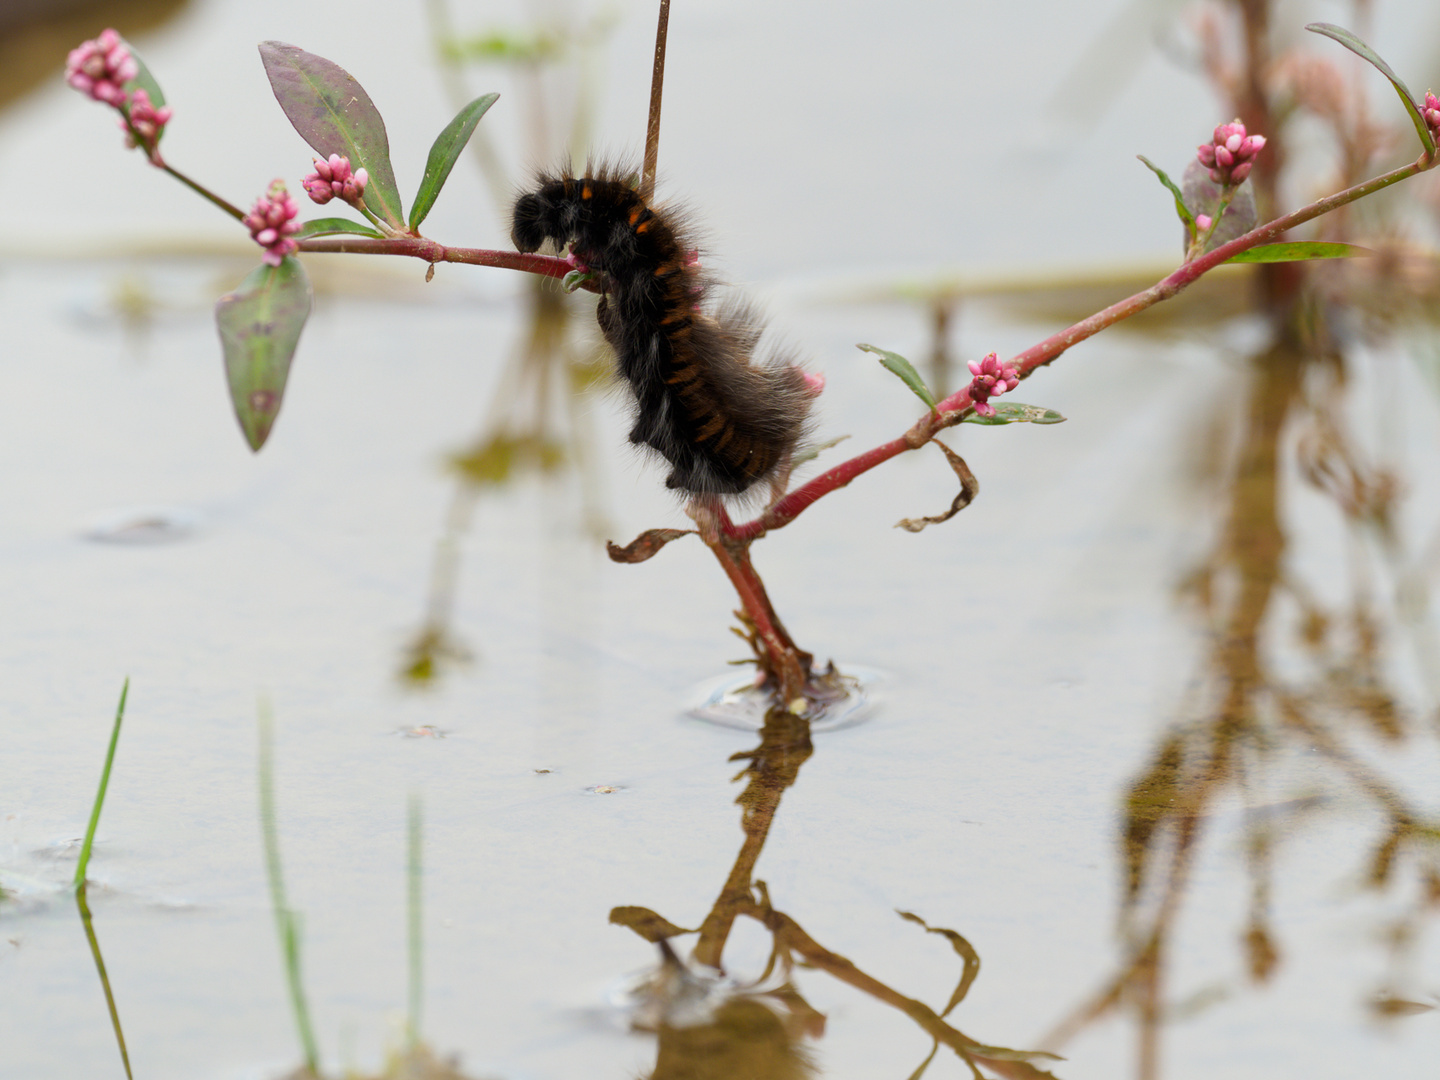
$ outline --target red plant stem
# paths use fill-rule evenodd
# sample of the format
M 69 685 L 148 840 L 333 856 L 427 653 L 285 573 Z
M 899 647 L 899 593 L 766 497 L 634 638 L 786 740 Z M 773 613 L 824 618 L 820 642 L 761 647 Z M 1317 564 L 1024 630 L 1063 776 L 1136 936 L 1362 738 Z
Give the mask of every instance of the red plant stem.
M 559 257 L 496 250 L 447 247 L 424 237 L 397 237 L 380 239 L 347 234 L 299 239 L 299 250 L 318 253 L 349 253 L 414 257 L 432 264 L 443 262 L 488 266 L 521 271 L 553 278 L 562 278 L 577 269 L 573 262 Z M 593 291 L 601 291 L 603 284 L 595 279 L 581 283 L 580 287 Z
M 1208 272 L 1242 252 L 1274 240 L 1292 228 L 1433 167 L 1440 159 L 1440 153 L 1433 158 L 1424 155 L 1410 164 L 1320 200 L 1259 227 L 1187 263 L 1156 284 L 1101 311 L 1048 338 L 1010 360 L 1022 380 L 1056 359 L 1072 346 L 1157 303 L 1170 299 Z M 742 524 L 722 526 L 726 538 L 749 541 L 789 524 L 818 499 L 846 485 L 865 472 L 903 452 L 925 445 L 941 430 L 960 422 L 972 407 L 967 387 L 946 398 L 902 436 L 839 464 L 791 492 L 755 520 Z

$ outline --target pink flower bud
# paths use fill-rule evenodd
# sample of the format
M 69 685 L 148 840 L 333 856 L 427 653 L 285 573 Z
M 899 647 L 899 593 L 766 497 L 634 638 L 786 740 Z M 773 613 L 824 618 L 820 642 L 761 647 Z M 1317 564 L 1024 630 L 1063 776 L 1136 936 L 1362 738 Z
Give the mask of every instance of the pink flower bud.
M 298 246 L 291 236 L 301 228 L 300 222 L 294 220 L 298 212 L 298 206 L 288 193 L 282 180 L 276 179 L 271 185 L 266 194 L 257 199 L 250 214 L 245 217 L 244 222 L 251 232 L 252 238 L 267 250 L 263 261 L 272 266 L 279 266 L 284 257 L 297 250 Z
M 1213 220 L 1209 215 L 1203 214 L 1198 214 L 1195 219 L 1197 228 L 1201 231 L 1206 231 L 1211 227 Z
M 1248 135 L 1243 123 L 1236 121 L 1218 126 L 1214 129 L 1212 142 L 1197 148 L 1197 161 L 1206 168 L 1212 181 L 1223 186 L 1235 186 L 1242 182 L 1249 174 L 1253 166 L 1253 160 L 1266 143 L 1265 137 L 1260 135 Z
M 801 370 L 801 374 L 807 388 L 812 396 L 817 396 L 823 391 L 826 384 L 825 377 L 821 374 Z
M 988 404 L 988 399 L 1000 396 L 1019 385 L 1017 368 L 1001 363 L 993 352 L 979 362 L 970 361 L 967 365 L 973 377 L 967 392 L 977 413 L 983 416 L 994 416 L 994 408 Z

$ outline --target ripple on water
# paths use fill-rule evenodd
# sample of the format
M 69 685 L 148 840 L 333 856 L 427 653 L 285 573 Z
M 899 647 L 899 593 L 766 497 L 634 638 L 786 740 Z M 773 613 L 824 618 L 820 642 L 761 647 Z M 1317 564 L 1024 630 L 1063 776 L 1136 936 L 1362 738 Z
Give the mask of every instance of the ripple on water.
M 769 692 L 756 686 L 751 674 L 729 674 L 702 683 L 692 694 L 685 715 L 716 725 L 750 731 L 758 731 L 763 727 L 767 710 L 772 706 L 773 700 Z M 812 732 L 819 733 L 853 726 L 871 718 L 877 706 L 876 687 L 885 678 L 878 670 L 847 665 L 843 672 L 824 677 L 821 692 L 810 704 L 806 714 L 810 720 Z

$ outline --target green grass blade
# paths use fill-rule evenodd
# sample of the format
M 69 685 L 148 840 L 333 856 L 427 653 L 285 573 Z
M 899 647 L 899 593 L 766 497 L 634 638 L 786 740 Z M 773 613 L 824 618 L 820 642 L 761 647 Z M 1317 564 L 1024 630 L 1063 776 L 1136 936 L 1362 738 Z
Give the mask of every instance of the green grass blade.
M 77 904 L 92 955 L 101 983 L 127 1080 L 133 1080 L 133 1075 L 117 1007 L 94 928 L 92 915 L 88 905 L 85 882 L 81 881 L 75 893 Z
M 128 676 L 124 682 L 100 781 L 82 846 L 74 878 L 74 886 L 78 889 L 84 885 L 95 833 L 97 829 L 107 789 L 112 766 L 118 743 L 128 691 Z
M 274 792 L 273 759 L 273 719 L 268 703 L 263 700 L 259 703 L 259 751 L 258 774 L 261 826 L 271 898 L 292 1007 L 307 1067 L 312 1074 L 318 1075 L 318 1052 L 304 992 L 301 964 L 301 929 L 299 917 L 287 906 L 279 844 Z
M 408 802 L 407 827 L 407 914 L 408 996 L 407 1039 L 412 1051 L 420 1042 L 423 996 L 422 880 L 423 832 L 422 804 L 418 795 L 412 794 Z

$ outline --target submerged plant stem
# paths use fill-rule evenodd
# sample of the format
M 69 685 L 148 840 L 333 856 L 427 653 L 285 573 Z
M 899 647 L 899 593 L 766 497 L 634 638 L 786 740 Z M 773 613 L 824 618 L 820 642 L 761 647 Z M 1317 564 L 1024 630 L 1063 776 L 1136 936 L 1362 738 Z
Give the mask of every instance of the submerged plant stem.
M 134 1080 L 117 1007 L 94 928 L 92 915 L 88 904 L 86 883 L 81 879 L 75 894 L 82 923 L 103 990 L 126 1077 Z
M 288 906 L 286 900 L 275 810 L 273 764 L 273 719 L 268 703 L 262 700 L 259 709 L 259 750 L 258 773 L 261 823 L 270 893 L 292 1006 L 307 1067 L 312 1074 L 318 1075 L 318 1052 L 303 987 L 300 952 L 300 930 L 298 917 Z

